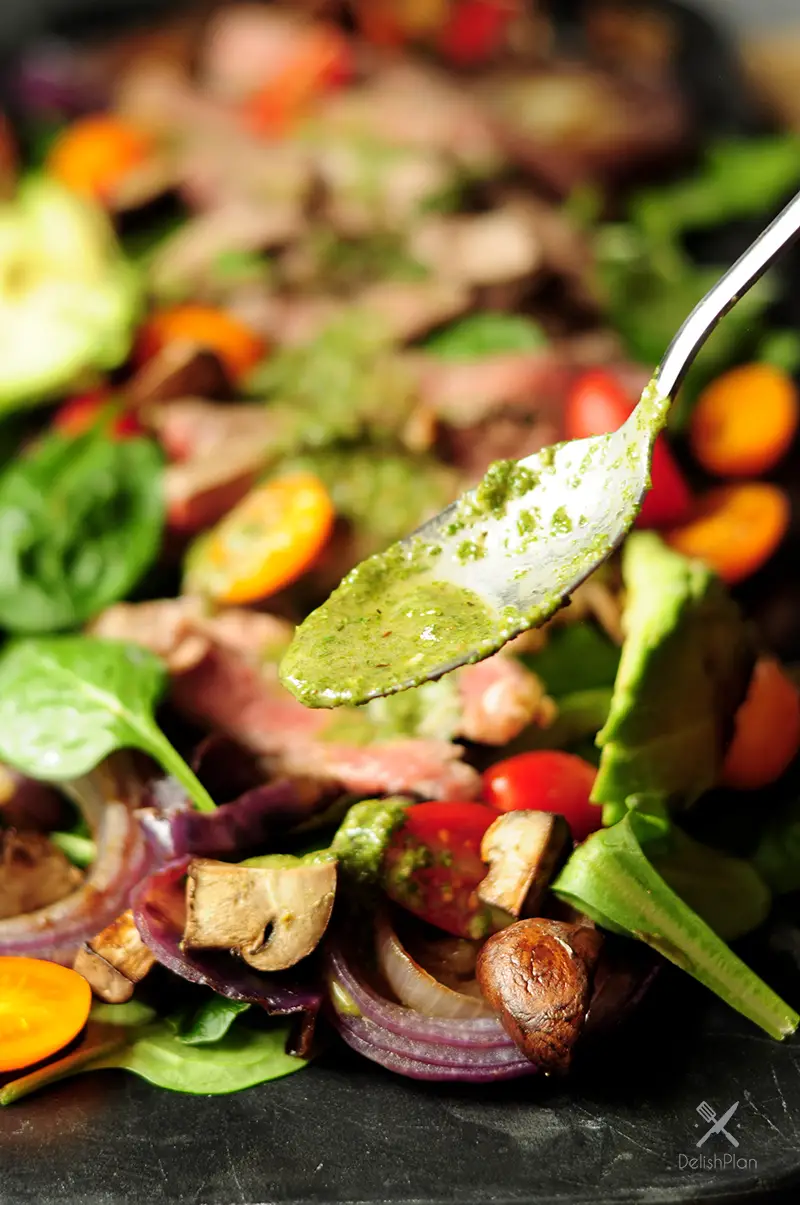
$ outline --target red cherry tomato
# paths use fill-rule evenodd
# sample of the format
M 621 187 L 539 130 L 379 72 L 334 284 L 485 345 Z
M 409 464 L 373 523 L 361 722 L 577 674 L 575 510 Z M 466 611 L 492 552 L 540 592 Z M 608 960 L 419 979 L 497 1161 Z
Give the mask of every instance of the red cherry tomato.
M 495 764 L 483 774 L 484 797 L 490 805 L 502 812 L 518 810 L 539 810 L 561 814 L 566 818 L 576 842 L 582 841 L 602 825 L 602 809 L 589 801 L 596 774 L 595 767 L 575 755 L 559 751 L 542 750 L 523 753 Z
M 427 922 L 454 935 L 471 938 L 483 937 L 492 929 L 489 909 L 477 898 L 477 888 L 488 871 L 480 856 L 480 846 L 485 831 L 497 817 L 497 812 L 482 804 L 467 802 L 431 802 L 409 806 L 405 823 L 395 832 L 383 858 L 383 885 L 390 898 Z
M 565 414 L 565 430 L 567 439 L 580 439 L 608 433 L 620 427 L 633 410 L 635 403 L 616 380 L 603 370 L 591 370 L 581 375 L 573 386 L 568 396 Z M 687 518 L 691 507 L 691 496 L 680 469 L 674 459 L 665 438 L 662 434 L 656 441 L 651 471 L 652 488 L 646 494 L 636 525 L 643 528 L 667 528 L 678 524 Z
M 442 52 L 453 62 L 465 66 L 479 63 L 494 53 L 500 46 L 508 24 L 519 10 L 519 0 L 461 0 L 454 7 L 447 23 L 439 36 L 439 45 Z
M 109 417 L 116 412 L 116 416 L 111 420 L 109 429 L 112 439 L 128 439 L 142 434 L 142 428 L 134 414 L 114 404 L 108 390 L 101 388 L 75 397 L 64 403 L 57 411 L 53 420 L 53 428 L 62 434 L 74 437 L 84 433 L 92 428 L 105 417 Z

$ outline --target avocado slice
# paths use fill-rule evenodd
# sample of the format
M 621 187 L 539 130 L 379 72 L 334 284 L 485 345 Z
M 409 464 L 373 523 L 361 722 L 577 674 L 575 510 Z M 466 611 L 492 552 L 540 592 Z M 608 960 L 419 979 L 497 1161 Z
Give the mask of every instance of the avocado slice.
M 41 175 L 23 181 L 14 200 L 0 206 L 0 414 L 48 400 L 79 382 L 88 371 L 112 369 L 126 358 L 141 303 L 141 286 L 138 271 L 124 259 L 104 212 Z
M 756 658 L 745 619 L 719 579 L 702 562 L 690 560 L 673 551 L 652 533 L 636 533 L 628 539 L 621 558 L 627 595 L 624 623 L 626 634 L 608 718 L 596 741 L 602 752 L 592 800 L 605 805 L 604 822 L 609 825 L 624 816 L 627 796 L 652 792 L 666 795 L 673 809 L 688 806 L 717 781 L 724 752 L 732 734 L 734 716 L 745 695 Z

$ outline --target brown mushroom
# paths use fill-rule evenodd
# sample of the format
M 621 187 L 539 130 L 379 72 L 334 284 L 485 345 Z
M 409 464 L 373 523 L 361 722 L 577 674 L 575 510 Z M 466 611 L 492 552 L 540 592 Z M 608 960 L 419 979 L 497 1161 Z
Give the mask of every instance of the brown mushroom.
M 190 864 L 186 888 L 187 911 L 184 944 L 189 949 L 230 949 L 259 971 L 277 971 L 291 967 L 313 951 L 323 936 L 331 915 L 336 887 L 336 865 L 333 861 L 314 864 L 260 867 L 227 864 L 207 859 L 196 859 Z
M 563 816 L 545 812 L 520 810 L 506 813 L 493 822 L 484 835 L 481 846 L 481 859 L 489 865 L 489 872 L 478 887 L 478 896 L 484 903 L 502 910 L 515 917 L 536 915 L 545 893 L 560 861 L 569 851 L 571 840 L 569 827 Z
M 73 893 L 83 876 L 44 835 L 32 832 L 20 833 L 13 829 L 0 830 L 0 918 L 7 918 L 44 908 Z
M 485 997 L 496 1010 L 505 1029 L 524 1054 L 545 1073 L 564 1073 L 569 1069 L 575 1044 L 582 1031 L 590 1001 L 593 973 L 602 945 L 602 936 L 596 929 L 544 919 L 519 921 L 490 938 L 482 949 L 477 962 L 477 978 Z
M 135 924 L 132 911 L 128 910 L 122 914 L 78 951 L 73 965 L 75 970 L 86 978 L 96 995 L 110 1003 L 121 1003 L 130 999 L 136 983 L 140 982 L 151 970 L 156 960 L 141 938 Z

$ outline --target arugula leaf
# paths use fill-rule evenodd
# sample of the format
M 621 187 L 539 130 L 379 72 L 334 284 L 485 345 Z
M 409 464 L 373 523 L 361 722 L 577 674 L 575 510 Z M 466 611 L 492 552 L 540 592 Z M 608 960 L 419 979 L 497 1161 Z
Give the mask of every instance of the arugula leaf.
M 467 316 L 429 337 L 423 345 L 425 351 L 445 359 L 467 359 L 506 353 L 538 351 L 546 347 L 548 341 L 540 326 L 532 320 L 523 316 L 499 312 L 483 312 Z
M 683 181 L 646 190 L 632 201 L 631 219 L 655 241 L 672 241 L 681 231 L 705 229 L 735 220 L 761 216 L 800 185 L 800 139 L 794 134 L 779 134 L 758 139 L 732 140 L 718 143 L 707 150 L 704 163 L 695 175 Z
M 203 1095 L 228 1094 L 293 1073 L 307 1066 L 309 1061 L 284 1053 L 290 1026 L 285 1022 L 258 1029 L 238 1025 L 211 1045 L 187 1045 L 179 1039 L 168 1020 L 156 1020 L 144 1024 L 108 1017 L 110 1009 L 126 1009 L 127 1005 L 110 1005 L 102 1016 L 103 1024 L 90 1024 L 86 1038 L 79 1048 L 68 1055 L 0 1088 L 0 1106 L 11 1104 L 38 1089 L 83 1071 L 110 1069 L 126 1069 L 157 1086 L 173 1091 Z
M 674 806 L 687 806 L 716 783 L 737 708 L 744 698 L 754 662 L 754 652 L 744 620 L 719 579 L 700 561 L 691 561 L 670 549 L 653 533 L 638 533 L 630 537 L 623 548 L 622 564 L 627 596 L 624 620 L 627 633 L 617 674 L 609 716 L 596 741 L 602 752 L 592 800 L 606 805 L 604 823 L 614 823 L 624 811 L 627 797 L 652 792 L 666 795 Z
M 187 1045 L 209 1045 L 217 1042 L 227 1034 L 231 1026 L 239 1015 L 249 1010 L 251 1006 L 249 1002 L 229 999 L 215 993 L 198 1007 L 190 1009 L 179 1015 L 177 1021 L 176 1036 L 179 1041 Z
M 683 320 L 720 276 L 724 268 L 695 265 L 679 246 L 652 242 L 635 225 L 605 225 L 594 240 L 598 275 L 605 294 L 605 308 L 609 321 L 621 335 L 632 358 L 644 364 L 657 364 Z M 698 353 L 671 413 L 670 426 L 680 429 L 685 424 L 693 402 L 702 386 L 733 362 L 756 348 L 765 310 L 776 294 L 772 277 L 765 277 L 746 293 L 717 326 Z
M 31 777 L 46 781 L 66 781 L 86 774 L 116 748 L 138 748 L 148 753 L 183 785 L 198 810 L 213 811 L 215 806 L 208 793 L 160 730 L 153 716 L 154 706 L 166 683 L 166 670 L 160 659 L 139 646 L 85 636 L 57 636 L 17 641 L 0 654 L 0 759 Z
M 706 986 L 737 1011 L 748 1017 L 773 1037 L 780 1040 L 794 1032 L 800 1022 L 800 1016 L 742 962 L 705 921 L 675 893 L 645 855 L 636 833 L 636 814 L 630 811 L 614 827 L 596 832 L 576 848 L 552 887 L 556 895 L 611 931 L 643 941 Z
M 555 697 L 611 686 L 615 680 L 620 658 L 620 650 L 592 623 L 570 623 L 549 632 L 547 643 L 540 651 L 522 655 L 520 659 L 537 675 L 550 696 Z
M 155 442 L 145 439 L 113 440 L 100 428 L 73 439 L 56 434 L 45 436 L 34 452 L 13 462 L 0 479 L 0 624 L 14 632 L 47 632 L 81 625 L 108 605 L 125 597 L 156 559 L 161 543 L 164 520 L 162 456 Z

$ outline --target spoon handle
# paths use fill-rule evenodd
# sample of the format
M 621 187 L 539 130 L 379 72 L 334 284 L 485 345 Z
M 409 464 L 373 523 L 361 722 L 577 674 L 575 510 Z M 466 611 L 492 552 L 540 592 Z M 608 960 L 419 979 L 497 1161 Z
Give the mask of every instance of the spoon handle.
M 728 312 L 740 297 L 750 289 L 787 246 L 800 236 L 800 193 L 798 193 L 772 222 L 754 241 L 695 307 L 683 323 L 665 353 L 656 377 L 659 393 L 666 398 L 673 398 L 697 353 L 722 317 Z

